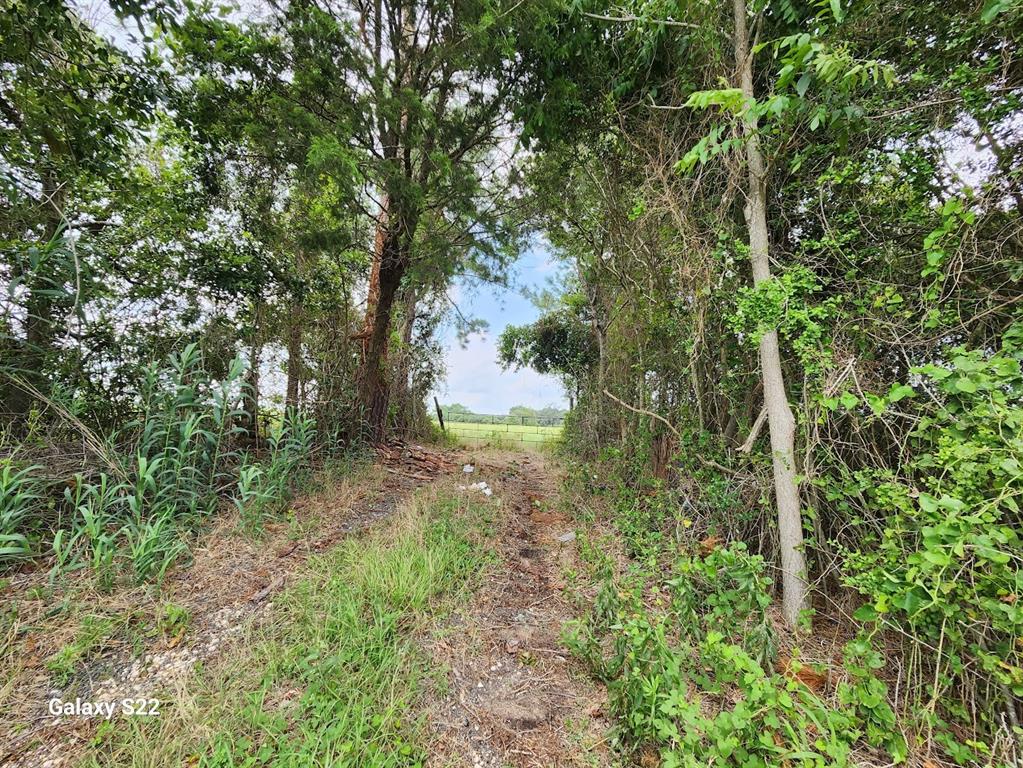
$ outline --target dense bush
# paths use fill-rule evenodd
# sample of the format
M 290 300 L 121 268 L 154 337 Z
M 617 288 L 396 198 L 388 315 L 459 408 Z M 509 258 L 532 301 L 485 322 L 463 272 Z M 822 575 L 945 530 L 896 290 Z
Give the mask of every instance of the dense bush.
M 684 554 L 659 569 L 636 569 L 620 580 L 606 579 L 590 613 L 572 627 L 568 641 L 608 685 L 610 705 L 619 722 L 619 737 L 627 749 L 656 753 L 664 766 L 841 766 L 854 764 L 853 752 L 885 750 L 896 763 L 906 758 L 906 745 L 887 700 L 887 689 L 875 670 L 884 663 L 864 635 L 846 645 L 847 672 L 831 686 L 825 674 L 801 662 L 794 650 L 780 660 L 775 633 L 766 611 L 772 602 L 764 560 L 739 545 L 709 548 L 701 555 Z
M 880 420 L 901 398 L 915 394 L 912 413 L 916 424 L 910 438 L 910 458 L 898 473 L 866 469 L 826 483 L 832 496 L 864 498 L 879 522 L 879 530 L 866 533 L 860 546 L 844 546 L 843 581 L 868 600 L 857 615 L 899 629 L 911 650 L 912 676 L 916 678 L 924 712 L 934 712 L 933 704 L 962 722 L 978 716 L 991 730 L 1012 722 L 1017 699 L 1023 695 L 1023 608 L 1017 603 L 1022 593 L 1020 495 L 1023 491 L 1023 383 L 1019 361 L 1023 359 L 1023 326 L 1013 325 L 998 351 L 951 349 L 948 362 L 916 368 L 914 385 L 894 389 L 898 397 L 879 398 L 871 404 Z M 951 704 L 943 694 L 953 689 L 963 698 Z

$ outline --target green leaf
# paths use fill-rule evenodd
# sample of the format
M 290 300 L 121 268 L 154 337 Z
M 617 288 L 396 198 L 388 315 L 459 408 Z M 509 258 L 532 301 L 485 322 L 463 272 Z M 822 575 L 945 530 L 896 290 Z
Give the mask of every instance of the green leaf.
M 1012 0 L 988 0 L 981 14 L 981 21 L 986 24 L 991 23 L 998 15 L 1007 10 L 1011 9 L 1013 4 Z
M 978 389 L 977 383 L 967 376 L 961 376 L 955 380 L 954 385 L 957 391 L 968 393 L 975 393 Z
M 915 391 L 911 386 L 900 384 L 893 384 L 887 396 L 887 400 L 892 403 L 897 402 L 905 398 L 915 396 Z
M 853 618 L 858 621 L 865 622 L 877 621 L 879 615 L 874 606 L 874 605 L 868 603 L 861 606 L 853 613 Z
M 795 87 L 800 98 L 804 97 L 811 81 L 812 76 L 810 72 L 805 72 L 798 80 Z
M 868 393 L 865 396 L 867 403 L 874 415 L 879 416 L 884 412 L 886 405 L 884 398 Z

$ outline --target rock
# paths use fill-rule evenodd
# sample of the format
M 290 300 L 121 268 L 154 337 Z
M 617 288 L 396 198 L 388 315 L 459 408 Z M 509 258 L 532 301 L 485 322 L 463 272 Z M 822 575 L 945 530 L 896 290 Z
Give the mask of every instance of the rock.
M 470 464 L 465 464 L 463 467 L 463 473 L 467 474 L 471 474 L 475 469 L 474 465 Z
M 576 540 L 576 531 L 571 531 L 557 537 L 558 542 L 567 543 Z

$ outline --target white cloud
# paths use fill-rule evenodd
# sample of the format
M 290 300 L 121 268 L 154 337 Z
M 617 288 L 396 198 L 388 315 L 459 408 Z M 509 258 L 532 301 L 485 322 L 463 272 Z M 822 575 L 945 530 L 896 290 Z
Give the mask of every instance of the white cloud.
M 524 405 L 537 408 L 552 404 L 565 408 L 567 402 L 563 388 L 555 377 L 541 375 L 529 369 L 503 371 L 497 361 L 496 341 L 488 335 L 477 334 L 469 338 L 468 346 L 463 349 L 454 339 L 448 342 L 445 352 L 448 373 L 446 382 L 439 387 L 438 398 L 444 404 L 460 403 L 479 413 L 503 414 L 516 405 Z

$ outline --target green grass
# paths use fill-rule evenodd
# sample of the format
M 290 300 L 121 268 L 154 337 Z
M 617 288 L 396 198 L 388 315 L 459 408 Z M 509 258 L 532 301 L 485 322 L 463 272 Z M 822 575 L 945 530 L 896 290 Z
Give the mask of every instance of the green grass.
M 273 621 L 236 646 L 236 656 L 214 670 L 197 673 L 176 699 L 168 699 L 159 721 L 121 720 L 97 739 L 92 764 L 126 766 L 196 765 L 205 768 L 355 766 L 377 768 L 423 765 L 429 741 L 418 711 L 420 697 L 436 673 L 418 640 L 452 595 L 465 587 L 492 556 L 481 543 L 487 527 L 485 504 L 436 490 L 409 503 L 387 528 L 348 542 L 310 563 L 311 572 L 276 601 Z
M 46 667 L 57 683 L 62 686 L 67 684 L 72 678 L 80 663 L 86 660 L 111 639 L 118 627 L 118 621 L 111 617 L 87 615 L 83 619 L 73 640 L 59 650 L 56 654 L 46 661 Z
M 539 447 L 546 443 L 559 437 L 562 433 L 562 426 L 543 426 L 531 425 L 449 421 L 445 423 L 446 430 L 460 442 L 475 446 L 489 445 L 497 447 Z

